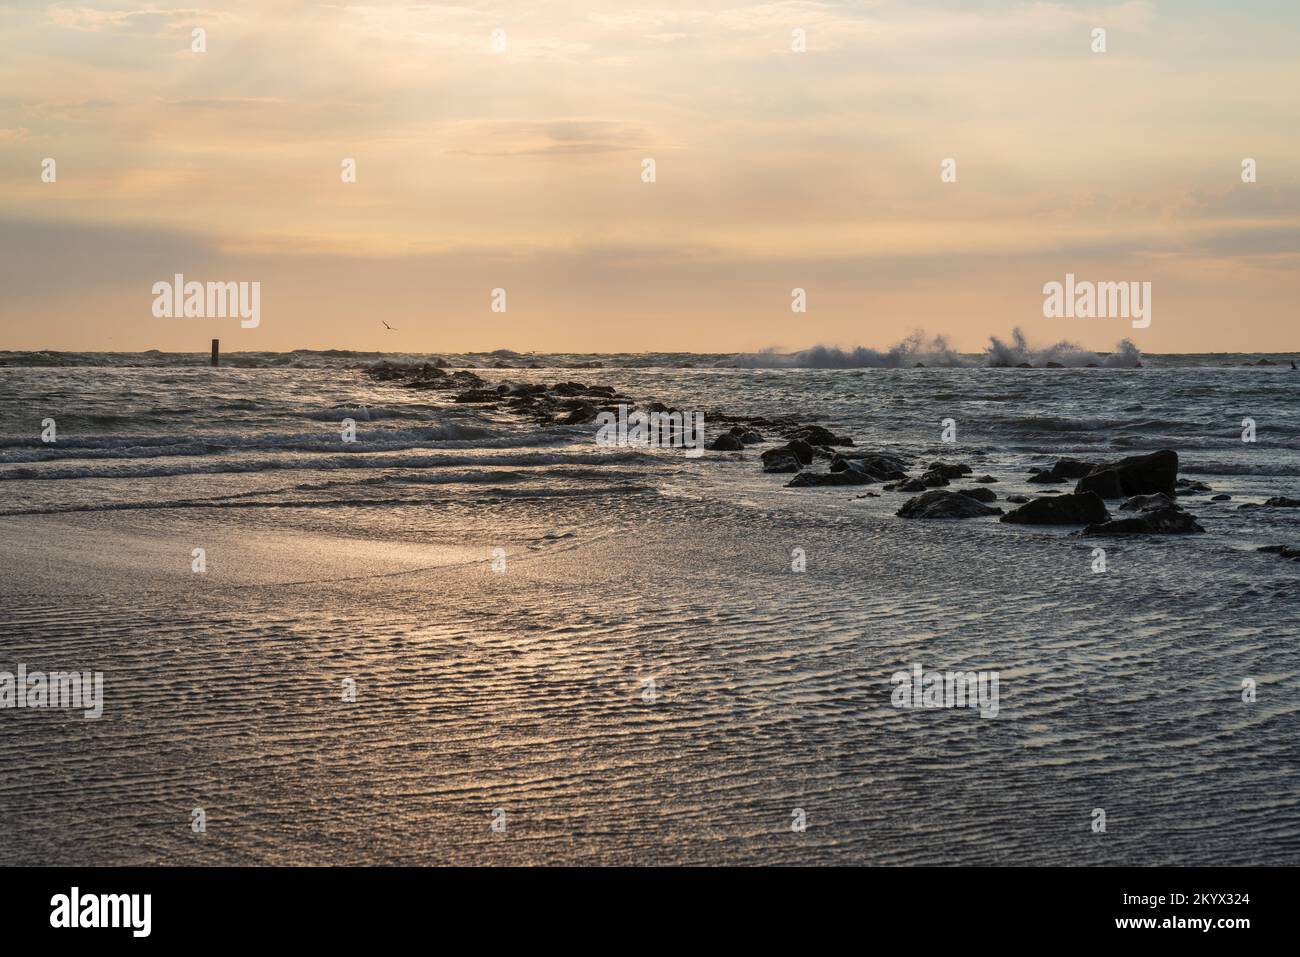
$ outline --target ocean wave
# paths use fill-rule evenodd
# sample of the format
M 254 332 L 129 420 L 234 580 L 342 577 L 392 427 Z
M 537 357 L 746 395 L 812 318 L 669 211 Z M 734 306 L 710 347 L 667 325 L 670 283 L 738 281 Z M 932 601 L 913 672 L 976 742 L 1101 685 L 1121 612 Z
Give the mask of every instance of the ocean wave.
M 1013 329 L 1009 342 L 990 335 L 990 344 L 981 357 L 967 356 L 954 351 L 944 336 L 928 336 L 920 330 L 884 351 L 860 346 L 850 350 L 821 345 L 795 353 L 785 354 L 770 349 L 748 354 L 741 354 L 719 362 L 719 366 L 745 368 L 797 368 L 830 369 L 935 367 L 946 368 L 976 367 L 1005 368 L 1025 365 L 1043 367 L 1050 363 L 1070 368 L 1094 366 L 1109 368 L 1134 368 L 1140 366 L 1142 355 L 1137 346 L 1127 339 L 1121 340 L 1109 354 L 1098 354 L 1066 340 L 1044 347 L 1030 347 L 1022 329 Z
M 133 459 L 159 457 L 217 455 L 244 452 L 344 452 L 348 454 L 387 452 L 424 448 L 472 448 L 495 449 L 566 443 L 572 440 L 573 430 L 556 428 L 535 432 L 504 434 L 478 426 L 450 424 L 418 429 L 394 429 L 358 434 L 357 442 L 344 445 L 337 434 L 325 436 L 314 433 L 281 433 L 198 435 L 113 436 L 101 438 L 61 438 L 58 443 L 38 444 L 26 439 L 0 439 L 0 464 L 47 462 L 69 459 Z
M 31 481 L 130 478 L 146 478 L 229 473 L 251 473 L 284 470 L 316 471 L 384 469 L 403 470 L 435 469 L 462 466 L 507 466 L 536 468 L 558 465 L 595 465 L 607 463 L 652 462 L 660 459 L 654 454 L 637 450 L 619 450 L 606 452 L 558 452 L 487 455 L 397 455 L 382 453 L 303 457 L 235 458 L 219 461 L 148 463 L 115 462 L 111 465 L 37 468 L 22 466 L 0 467 L 0 481 Z

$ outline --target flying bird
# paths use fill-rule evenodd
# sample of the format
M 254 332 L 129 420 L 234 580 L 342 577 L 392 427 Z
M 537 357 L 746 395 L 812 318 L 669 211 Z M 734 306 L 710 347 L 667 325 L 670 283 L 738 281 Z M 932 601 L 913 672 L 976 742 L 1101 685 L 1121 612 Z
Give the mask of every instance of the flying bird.
M 386 321 L 380 320 L 387 330 L 392 331 L 398 331 L 393 327 L 389 326 L 389 325 Z

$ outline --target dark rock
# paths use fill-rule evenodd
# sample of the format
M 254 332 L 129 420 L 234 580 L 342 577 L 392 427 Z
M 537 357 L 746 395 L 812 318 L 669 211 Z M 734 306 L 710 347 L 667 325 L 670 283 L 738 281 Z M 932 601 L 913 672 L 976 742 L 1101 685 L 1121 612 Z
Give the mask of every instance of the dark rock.
M 1030 500 L 1027 496 L 1019 494 L 1015 494 L 1011 495 L 1008 495 L 1005 500 L 1009 503 L 1018 504 L 1023 504 L 1029 502 Z
M 1001 515 L 1001 509 L 985 505 L 965 495 L 939 489 L 925 492 L 921 495 L 908 500 L 896 513 L 897 517 L 917 519 L 957 519 Z
M 1091 473 L 1082 477 L 1076 486 L 1076 492 L 1093 491 L 1105 498 L 1163 493 L 1172 497 L 1175 491 L 1178 465 L 1178 456 L 1174 451 L 1162 450 L 1148 455 L 1128 457 L 1110 465 L 1097 466 Z
M 1239 506 L 1239 510 L 1246 509 L 1269 507 L 1280 508 L 1300 508 L 1300 500 L 1283 496 L 1270 498 L 1263 503 L 1246 503 Z
M 865 473 L 850 469 L 845 471 L 825 473 L 801 472 L 792 481 L 787 483 L 785 487 L 812 487 L 872 484 L 876 481 Z
M 989 502 L 997 500 L 996 494 L 990 489 L 981 487 L 975 488 L 967 488 L 959 490 L 958 494 L 964 495 L 981 502 Z
M 1055 361 L 1049 361 L 1045 363 L 1045 368 L 1054 369 L 1061 369 L 1066 367 L 1062 364 Z
M 853 441 L 846 437 L 838 436 L 823 427 L 815 425 L 805 425 L 783 435 L 789 440 L 801 440 L 811 445 L 834 446 L 854 446 Z
M 1156 508 L 1172 508 L 1181 510 L 1181 506 L 1177 505 L 1170 497 L 1162 493 L 1157 493 L 1152 495 L 1140 495 L 1131 497 L 1118 507 L 1122 511 L 1144 511 Z
M 744 426 L 734 426 L 730 429 L 730 433 L 738 437 L 744 445 L 758 444 L 764 441 L 763 437 L 756 431 Z
M 705 446 L 706 450 L 729 452 L 740 451 L 744 449 L 744 444 L 739 436 L 729 433 L 722 433 L 714 438 L 714 440 Z
M 1024 504 L 1002 517 L 1001 522 L 1029 524 L 1077 524 L 1086 525 L 1107 521 L 1109 517 L 1104 501 L 1093 492 L 1057 495 L 1050 498 L 1038 498 Z
M 765 465 L 774 459 L 783 458 L 793 458 L 797 464 L 804 465 L 811 464 L 813 457 L 813 449 L 808 443 L 797 440 L 786 445 L 766 450 L 760 454 Z
M 959 478 L 972 473 L 971 467 L 963 464 L 952 464 L 938 461 L 929 464 L 927 472 L 939 472 L 945 477 L 949 479 Z
M 769 457 L 764 457 L 763 471 L 769 473 L 787 473 L 800 472 L 801 464 L 793 454 L 782 450 L 781 454 Z
M 1132 534 L 1175 534 L 1204 533 L 1204 529 L 1185 511 L 1172 508 L 1156 508 L 1139 512 L 1136 516 L 1090 525 L 1082 531 L 1084 535 Z
M 856 468 L 882 481 L 906 480 L 905 470 L 908 465 L 905 461 L 895 456 L 884 454 L 861 451 L 848 452 L 834 452 L 829 465 L 830 471 L 840 471 L 850 468 Z
M 1024 362 L 1017 364 L 1016 368 L 1032 368 L 1031 364 L 1027 362 Z
M 584 402 L 571 410 L 569 414 L 560 420 L 563 424 L 580 424 L 592 421 L 598 416 L 598 410 L 590 403 Z
M 920 479 L 915 478 L 911 478 L 892 487 L 891 490 L 895 490 L 909 493 L 926 491 L 927 487 Z
M 1060 458 L 1049 468 L 1036 470 L 1035 475 L 1029 479 L 1030 482 L 1047 483 L 1063 482 L 1067 480 L 1078 479 L 1092 472 L 1097 466 L 1093 463 L 1067 458 Z
M 1300 545 L 1269 545 L 1260 547 L 1256 551 L 1263 553 L 1271 553 L 1278 554 L 1283 557 L 1293 559 L 1300 558 Z
M 978 483 L 990 484 L 999 482 L 997 481 L 999 480 L 991 475 L 985 475 L 972 480 Z
M 942 471 L 932 470 L 924 473 L 920 476 L 920 481 L 925 487 L 930 488 L 945 486 L 949 485 L 949 479 Z
M 1231 501 L 1232 496 L 1228 494 L 1220 494 L 1214 495 L 1211 499 L 1211 501 Z

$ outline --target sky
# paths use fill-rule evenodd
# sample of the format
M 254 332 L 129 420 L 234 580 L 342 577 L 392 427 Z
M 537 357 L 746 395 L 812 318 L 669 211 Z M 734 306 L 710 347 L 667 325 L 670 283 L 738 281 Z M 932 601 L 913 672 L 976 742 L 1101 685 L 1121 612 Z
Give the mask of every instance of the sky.
M 663 2 L 323 3 L 271 0 L 179 6 L 125 2 L 0 3 L 0 349 L 203 351 L 218 336 L 226 351 L 325 348 L 427 352 L 508 349 L 544 352 L 736 351 L 889 345 L 920 328 L 970 352 L 1019 325 L 1035 344 L 1067 339 L 1104 351 L 1126 336 L 1147 352 L 1300 351 L 1300 3 L 1133 0 L 1095 4 L 1014 2 Z M 1151 282 L 1151 325 L 1139 329 L 1123 318 L 1045 318 L 1043 286 L 1070 274 L 1095 282 Z M 155 317 L 153 285 L 180 273 L 188 281 L 261 283 L 260 324 L 244 329 L 237 319 Z M 791 311 L 793 289 L 806 290 L 806 312 Z M 1241 181 L 1245 158 L 1256 161 L 1256 182 Z M 505 312 L 492 311 L 493 289 L 506 290 Z M 343 160 L 356 160 L 356 182 L 343 182 Z M 1105 29 L 1106 52 L 1094 52 L 1094 29 Z M 944 160 L 955 160 L 955 182 L 940 177 Z M 45 159 L 55 160 L 55 181 L 43 181 Z M 194 52 L 194 29 L 204 30 L 205 52 Z

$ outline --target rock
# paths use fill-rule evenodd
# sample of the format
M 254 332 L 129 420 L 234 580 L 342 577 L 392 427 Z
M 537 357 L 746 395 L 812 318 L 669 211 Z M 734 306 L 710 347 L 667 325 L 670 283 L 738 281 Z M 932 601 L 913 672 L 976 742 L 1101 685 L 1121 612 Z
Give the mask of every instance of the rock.
M 971 467 L 963 464 L 952 464 L 938 461 L 929 464 L 927 472 L 939 472 L 945 477 L 949 479 L 959 478 L 972 473 Z
M 1109 517 L 1104 501 L 1093 492 L 1062 494 L 1049 498 L 1037 498 L 1022 505 L 1001 518 L 1001 522 L 1028 524 L 1075 524 L 1088 525 L 1107 521 Z
M 823 427 L 814 425 L 806 425 L 784 434 L 788 440 L 801 440 L 811 445 L 836 446 L 854 446 L 853 441 L 846 437 L 837 436 Z
M 876 453 L 855 451 L 851 453 L 835 452 L 832 456 L 829 466 L 830 471 L 840 471 L 850 468 L 856 468 L 869 474 L 882 481 L 898 481 L 907 479 L 905 472 L 908 463 L 894 456 Z
M 1096 468 L 1096 464 L 1068 458 L 1060 458 L 1050 468 L 1037 470 L 1027 481 L 1038 483 L 1056 483 L 1074 479 L 1078 479 L 1092 472 Z
M 923 473 L 920 478 L 920 482 L 926 487 L 931 488 L 946 486 L 950 483 L 947 476 L 940 471 L 933 470 Z
M 965 495 L 938 489 L 928 491 L 923 494 L 908 500 L 896 513 L 898 517 L 916 519 L 957 519 L 1001 515 L 1001 509 L 985 505 Z
M 1156 508 L 1172 508 L 1181 510 L 1181 506 L 1177 505 L 1170 497 L 1162 493 L 1157 493 L 1152 495 L 1140 495 L 1131 497 L 1118 507 L 1122 511 L 1144 511 Z
M 590 403 L 584 402 L 575 408 L 566 416 L 558 421 L 564 424 L 580 424 L 592 421 L 598 416 L 598 410 Z
M 1285 558 L 1300 559 L 1300 545 L 1270 545 L 1259 547 L 1257 551 L 1263 553 L 1271 553 L 1278 554 Z
M 801 468 L 800 462 L 792 453 L 784 453 L 783 454 L 764 459 L 763 471 L 769 473 L 786 473 L 799 472 Z
M 1232 496 L 1228 494 L 1220 494 L 1214 495 L 1211 499 L 1211 501 L 1231 501 Z
M 1131 534 L 1175 534 L 1204 533 L 1204 529 L 1186 512 L 1179 509 L 1169 508 L 1155 508 L 1139 512 L 1136 516 L 1086 526 L 1083 535 Z
M 740 437 L 731 433 L 723 433 L 715 437 L 713 441 L 705 446 L 706 450 L 727 452 L 740 451 L 744 449 L 744 444 Z
M 1194 492 L 1208 492 L 1212 491 L 1212 487 L 1202 481 L 1180 478 L 1175 482 L 1176 490 L 1181 490 L 1185 490 L 1189 493 Z M 1178 494 L 1183 494 L 1183 491 L 1178 491 Z
M 1051 369 L 1061 369 L 1066 367 L 1062 364 L 1054 361 L 1048 361 L 1044 367 Z
M 987 484 L 998 483 L 998 479 L 992 476 L 993 475 L 986 475 L 973 479 L 974 482 Z
M 1300 500 L 1282 496 L 1270 498 L 1263 503 L 1246 503 L 1239 506 L 1239 510 L 1246 509 L 1267 507 L 1284 508 L 1300 508 Z
M 1093 491 L 1105 499 L 1146 494 L 1163 493 L 1172 497 L 1175 492 L 1178 464 L 1178 454 L 1169 450 L 1162 450 L 1148 455 L 1129 457 L 1109 465 L 1098 466 L 1090 473 L 1082 477 L 1076 486 L 1076 492 Z
M 825 473 L 801 472 L 790 482 L 786 483 L 786 487 L 842 486 L 851 485 L 873 484 L 875 480 L 867 474 L 852 469 L 846 471 Z
M 1125 492 L 1118 472 L 1107 469 L 1082 478 L 1076 484 L 1075 492 L 1091 491 L 1105 499 L 1123 497 Z
M 1032 368 L 1031 364 L 1027 362 L 1023 362 L 1016 365 L 1016 368 Z
M 964 495 L 980 502 L 989 502 L 997 500 L 996 494 L 990 489 L 981 487 L 975 488 L 967 488 L 959 490 L 958 494 Z
M 731 434 L 739 438 L 744 445 L 758 444 L 764 441 L 763 437 L 756 431 L 744 426 L 733 426 L 730 430 Z
M 793 457 L 798 464 L 805 465 L 811 464 L 814 455 L 812 447 L 806 442 L 799 440 L 794 440 L 783 446 L 767 450 L 760 454 L 765 466 L 770 460 L 781 457 Z
M 927 490 L 927 486 L 919 479 L 915 478 L 911 478 L 892 487 L 893 490 L 911 493 L 916 492 L 923 492 Z
M 1011 495 L 1008 495 L 1005 500 L 1009 503 L 1018 504 L 1028 503 L 1030 500 L 1027 496 L 1019 494 L 1015 494 Z

